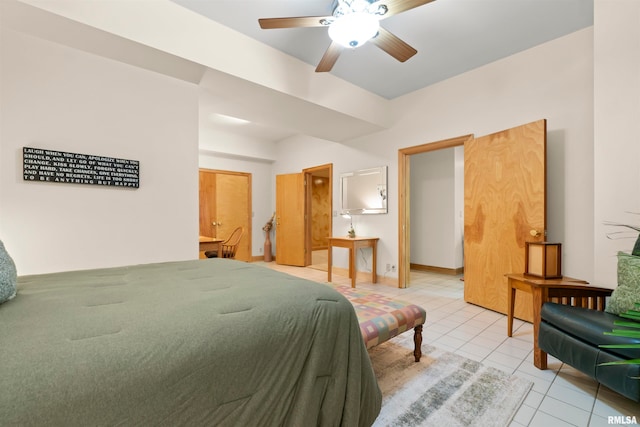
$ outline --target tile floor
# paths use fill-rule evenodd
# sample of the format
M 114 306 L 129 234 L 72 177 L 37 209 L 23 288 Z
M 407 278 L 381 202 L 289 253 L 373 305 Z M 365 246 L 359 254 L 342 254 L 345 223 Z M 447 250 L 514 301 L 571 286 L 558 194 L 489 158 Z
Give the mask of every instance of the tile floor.
M 427 310 L 427 319 L 423 334 L 425 342 L 535 382 L 532 388 L 510 426 L 553 427 L 571 426 L 588 427 L 605 426 L 614 424 L 607 419 L 611 416 L 635 416 L 640 424 L 640 404 L 625 398 L 599 384 L 585 375 L 549 355 L 548 370 L 542 371 L 533 366 L 532 345 L 533 337 L 531 324 L 514 319 L 514 335 L 510 339 L 506 334 L 507 316 L 466 303 L 463 299 L 463 283 L 459 277 L 425 272 L 411 272 L 412 286 L 406 289 L 400 289 L 385 285 L 359 281 L 356 286 L 417 303 Z M 269 267 L 318 282 L 326 282 L 326 272 L 310 268 L 290 267 L 269 263 Z M 350 285 L 350 279 L 333 274 L 333 282 Z

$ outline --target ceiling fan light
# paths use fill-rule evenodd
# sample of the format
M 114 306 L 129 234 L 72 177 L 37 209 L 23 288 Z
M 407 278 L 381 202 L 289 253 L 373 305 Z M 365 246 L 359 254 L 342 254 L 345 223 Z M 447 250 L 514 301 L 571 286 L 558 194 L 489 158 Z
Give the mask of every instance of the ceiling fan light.
M 328 30 L 329 35 L 332 40 L 347 48 L 355 48 L 361 46 L 376 35 L 379 29 L 379 21 L 375 16 L 368 13 L 350 13 L 338 17 L 330 26 Z

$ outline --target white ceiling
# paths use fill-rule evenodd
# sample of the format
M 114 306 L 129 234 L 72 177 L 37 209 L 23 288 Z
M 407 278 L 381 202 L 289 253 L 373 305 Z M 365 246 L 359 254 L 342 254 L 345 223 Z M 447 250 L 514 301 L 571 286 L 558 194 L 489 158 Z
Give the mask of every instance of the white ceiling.
M 186 26 L 184 16 L 174 10 L 182 6 L 312 65 L 299 67 L 292 61 L 292 69 L 308 72 L 314 69 L 330 42 L 325 28 L 309 28 L 261 30 L 257 18 L 327 15 L 331 13 L 333 0 L 170 0 L 168 8 L 159 3 L 132 0 L 117 2 L 98 2 L 90 8 L 98 18 L 107 17 L 96 27 L 82 24 L 85 10 L 81 6 L 84 2 L 49 2 L 41 0 L 0 0 L 2 25 L 89 52 L 159 72 L 198 84 L 225 102 L 202 103 L 201 108 L 201 123 L 216 131 L 260 141 L 278 141 L 297 134 L 304 134 L 331 141 L 343 142 L 385 128 L 388 117 L 380 118 L 379 109 L 387 103 L 373 95 L 364 116 L 357 103 L 350 98 L 336 109 L 334 98 L 341 100 L 351 92 L 326 94 L 319 102 L 292 94 L 232 75 L 234 68 L 208 68 L 198 55 L 179 56 L 162 50 L 164 39 L 156 36 L 156 27 L 166 29 L 166 41 L 175 41 L 181 47 L 186 39 L 201 53 L 204 47 L 206 55 L 220 51 L 222 65 L 236 60 L 235 54 L 242 63 L 242 55 L 256 55 L 256 50 L 246 52 L 236 51 L 243 44 L 230 42 L 226 49 L 220 47 L 223 39 L 192 37 L 190 31 L 167 25 L 161 12 L 172 11 L 167 16 Z M 331 72 L 332 82 L 341 79 L 389 100 L 593 24 L 593 0 L 438 0 L 383 20 L 381 25 L 419 50 L 416 56 L 401 64 L 371 43 L 343 53 Z M 136 20 L 138 16 L 154 15 L 160 15 L 159 23 L 148 22 L 148 28 L 140 28 Z M 243 124 L 222 119 L 221 114 L 250 120 Z M 124 22 L 137 31 L 120 34 Z M 150 39 L 132 37 L 139 30 Z M 265 73 L 275 65 L 265 63 Z M 109 20 L 109 16 L 119 16 L 119 20 Z M 149 39 L 159 44 L 147 45 Z M 135 13 L 134 19 L 126 13 Z
M 586 27 L 593 25 L 593 0 L 438 0 L 383 20 L 380 25 L 418 50 L 416 55 L 404 63 L 400 63 L 371 43 L 343 53 L 330 73 L 387 99 L 394 98 Z M 333 0 L 171 0 L 174 2 L 244 34 L 315 66 L 330 43 L 326 28 L 260 29 L 257 18 L 331 15 Z M 211 49 L 225 40 L 211 40 Z

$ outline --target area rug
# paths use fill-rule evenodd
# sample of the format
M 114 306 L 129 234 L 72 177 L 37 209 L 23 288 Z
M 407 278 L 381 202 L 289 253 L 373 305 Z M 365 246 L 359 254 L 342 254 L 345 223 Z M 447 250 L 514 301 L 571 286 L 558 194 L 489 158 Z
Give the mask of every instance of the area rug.
M 398 427 L 403 426 L 462 426 L 503 427 L 508 426 L 531 388 L 533 383 L 480 363 L 429 345 L 422 345 L 423 356 L 420 362 L 414 362 L 412 351 L 412 340 L 406 343 L 406 337 L 400 336 L 392 340 L 370 349 L 369 352 L 383 397 L 381 413 L 374 424 L 375 427 L 390 426 Z

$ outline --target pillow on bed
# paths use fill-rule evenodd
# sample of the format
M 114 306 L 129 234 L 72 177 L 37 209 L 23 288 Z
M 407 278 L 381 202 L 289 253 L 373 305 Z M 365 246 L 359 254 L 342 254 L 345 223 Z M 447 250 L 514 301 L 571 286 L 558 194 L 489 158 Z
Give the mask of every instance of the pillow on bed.
M 605 311 L 614 314 L 619 314 L 634 308 L 635 303 L 640 303 L 640 257 L 631 255 L 623 252 L 618 252 L 618 266 L 617 270 L 618 280 L 618 286 L 613 292 L 607 304 Z
M 7 252 L 2 241 L 0 239 L 0 305 L 16 296 L 16 291 L 17 273 L 15 264 L 13 260 Z

